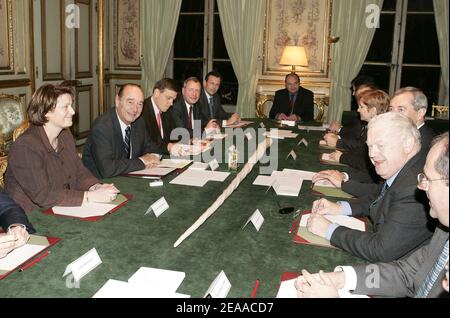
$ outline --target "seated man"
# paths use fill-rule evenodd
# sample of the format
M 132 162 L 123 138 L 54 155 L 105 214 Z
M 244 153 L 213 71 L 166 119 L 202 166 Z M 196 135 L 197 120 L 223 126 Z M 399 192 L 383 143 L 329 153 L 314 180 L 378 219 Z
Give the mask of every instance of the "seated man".
M 285 89 L 283 89 L 276 91 L 273 104 L 269 114 L 269 118 L 279 120 L 304 121 L 314 121 L 314 107 L 313 92 L 300 86 L 300 79 L 298 75 L 294 73 L 289 73 L 285 78 Z
M 371 120 L 368 126 L 367 144 L 369 149 L 369 155 L 377 173 L 384 181 L 380 185 L 378 194 L 372 193 L 352 201 L 333 203 L 324 198 L 314 202 L 312 215 L 308 221 L 307 228 L 312 233 L 328 239 L 332 245 L 369 261 L 393 261 L 406 256 L 427 243 L 433 232 L 433 225 L 429 223 L 427 215 L 428 209 L 426 197 L 416 194 L 417 174 L 422 171 L 424 164 L 424 157 L 420 150 L 420 136 L 416 126 L 407 118 L 397 113 L 385 113 Z M 323 214 L 335 215 L 368 216 L 372 221 L 374 228 L 373 232 L 363 232 L 330 223 Z
M 223 108 L 221 104 L 221 97 L 218 91 L 220 87 L 222 79 L 221 74 L 216 71 L 212 71 L 207 74 L 203 83 L 203 88 L 201 91 L 201 97 L 200 95 L 199 105 L 204 115 L 207 120 L 216 119 L 220 123 L 225 119 L 227 125 L 232 125 L 240 120 L 240 116 L 236 113 L 231 114 L 226 112 Z
M 90 134 L 85 144 L 82 159 L 84 164 L 93 174 L 99 178 L 107 178 L 143 169 L 152 167 L 159 164 L 159 155 L 154 153 L 161 153 L 162 151 L 157 145 L 152 142 L 146 129 L 144 119 L 140 117 L 142 110 L 144 99 L 142 90 L 138 85 L 132 84 L 125 84 L 119 91 L 115 98 L 115 106 L 97 118 L 94 123 Z
M 334 273 L 321 273 L 315 277 L 304 270 L 296 282 L 299 297 L 338 297 L 338 288 L 347 291 L 352 291 L 357 294 L 363 294 L 376 296 L 425 298 L 448 297 L 448 283 L 449 197 L 449 136 L 447 132 L 436 138 L 428 154 L 423 171 L 417 175 L 418 183 L 417 187 L 426 192 L 431 208 L 429 212 L 432 218 L 437 218 L 441 226 L 437 227 L 429 244 L 422 247 L 406 258 L 393 262 L 354 266 L 337 266 Z M 407 237 L 400 237 L 396 240 L 393 236 L 394 243 L 400 243 L 408 239 Z
M 4 257 L 13 250 L 23 245 L 28 241 L 29 235 L 35 233 L 35 230 L 29 222 L 25 213 L 21 207 L 10 198 L 6 192 L 0 190 L 0 226 L 6 233 L 0 233 L 0 239 L 4 239 L 0 243 L 0 258 Z
M 199 80 L 195 77 L 189 77 L 184 82 L 182 90 L 182 97 L 175 102 L 172 109 L 172 114 L 176 128 L 183 128 L 187 130 L 192 139 L 194 130 L 201 132 L 205 129 L 206 133 L 218 130 L 219 126 L 214 119 L 208 120 L 204 115 L 198 103 L 200 97 L 201 85 Z
M 164 78 L 155 83 L 153 90 L 153 95 L 144 100 L 143 116 L 148 133 L 153 142 L 162 150 L 164 154 L 169 154 L 173 144 L 171 141 L 170 136 L 171 132 L 174 127 L 174 123 L 171 112 L 172 105 L 177 96 L 178 86 L 175 80 L 168 78 Z

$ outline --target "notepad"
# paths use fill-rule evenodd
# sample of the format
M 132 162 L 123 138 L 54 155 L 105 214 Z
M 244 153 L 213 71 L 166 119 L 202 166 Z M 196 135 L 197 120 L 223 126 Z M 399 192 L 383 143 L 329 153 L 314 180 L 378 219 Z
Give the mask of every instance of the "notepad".
M 53 213 L 59 215 L 81 218 L 86 218 L 98 216 L 102 216 L 108 213 L 115 208 L 123 203 L 128 200 L 123 194 L 119 194 L 115 200 L 110 203 L 105 203 L 85 202 L 80 206 L 73 207 L 67 206 L 56 206 L 52 208 Z
M 128 282 L 133 284 L 142 285 L 149 291 L 162 291 L 165 293 L 175 293 L 183 281 L 186 275 L 184 272 L 162 269 L 146 267 L 140 267 L 128 280 Z
M 154 168 L 150 168 L 136 171 L 132 172 L 129 172 L 128 175 L 135 176 L 157 176 L 161 177 L 166 175 L 177 169 L 176 167 L 152 167 Z
M 327 129 L 326 127 L 322 126 L 310 126 L 302 125 L 298 125 L 298 129 L 301 130 L 319 131 L 326 131 Z
M 268 132 L 265 132 L 263 135 L 269 138 L 278 139 L 293 138 L 297 138 L 298 134 L 294 133 L 293 132 L 289 130 L 277 129 L 272 129 Z
M 170 168 L 181 169 L 185 167 L 191 163 L 192 161 L 193 160 L 177 159 L 163 159 L 158 166 L 158 168 Z M 172 169 L 170 172 L 173 171 Z
M 202 187 L 209 181 L 215 181 L 222 182 L 229 176 L 228 172 L 211 171 L 207 170 L 188 169 L 182 173 L 171 181 L 169 182 L 172 184 L 184 185 L 191 186 Z

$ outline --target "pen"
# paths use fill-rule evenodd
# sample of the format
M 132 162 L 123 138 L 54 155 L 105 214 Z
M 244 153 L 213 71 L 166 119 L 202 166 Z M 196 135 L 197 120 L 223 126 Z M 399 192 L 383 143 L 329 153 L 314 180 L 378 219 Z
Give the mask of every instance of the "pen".
M 259 279 L 256 279 L 255 285 L 251 295 L 251 298 L 255 298 L 257 291 L 257 290 L 259 286 Z
M 29 268 L 35 264 L 40 261 L 47 256 L 50 252 L 51 251 L 46 251 L 43 253 L 38 257 L 29 263 L 27 264 L 23 267 L 19 269 L 19 272 L 21 272 Z

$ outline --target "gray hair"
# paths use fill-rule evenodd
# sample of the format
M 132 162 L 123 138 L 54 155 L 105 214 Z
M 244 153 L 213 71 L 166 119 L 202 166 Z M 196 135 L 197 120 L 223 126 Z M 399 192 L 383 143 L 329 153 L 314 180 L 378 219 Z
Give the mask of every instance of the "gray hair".
M 448 187 L 449 183 L 449 133 L 448 131 L 444 133 L 437 136 L 433 139 L 432 146 L 433 146 L 442 142 L 443 144 L 443 150 L 440 154 L 436 161 L 435 166 L 436 171 L 438 172 L 442 179 L 446 179 L 447 180 L 446 184 Z
M 372 129 L 375 127 L 381 127 L 385 133 L 390 135 L 394 138 L 400 140 L 405 140 L 408 138 L 412 137 L 420 150 L 421 142 L 421 137 L 420 133 L 415 124 L 411 119 L 399 113 L 389 112 L 378 115 L 370 121 L 368 125 L 368 129 Z
M 428 108 L 428 103 L 427 98 L 423 92 L 420 89 L 413 87 L 410 86 L 408 87 L 401 88 L 395 92 L 391 99 L 391 100 L 395 97 L 402 94 L 407 93 L 411 93 L 413 97 L 410 103 L 413 107 L 415 111 L 418 111 L 423 108 L 426 109 Z

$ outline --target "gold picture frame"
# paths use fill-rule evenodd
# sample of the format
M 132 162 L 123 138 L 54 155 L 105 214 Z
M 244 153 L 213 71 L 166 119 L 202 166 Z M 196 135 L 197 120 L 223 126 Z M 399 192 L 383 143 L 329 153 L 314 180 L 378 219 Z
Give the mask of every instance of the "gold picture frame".
M 330 60 L 330 46 L 329 39 L 331 35 L 331 26 L 332 0 L 267 0 L 267 10 L 264 34 L 264 54 L 262 66 L 262 75 L 270 75 L 283 76 L 291 70 L 291 66 L 282 66 L 278 64 L 284 47 L 288 45 L 295 45 L 304 46 L 306 50 L 309 67 L 296 67 L 297 72 L 306 77 L 328 78 L 329 74 Z
M 140 33 L 140 1 L 132 0 L 115 0 L 114 14 L 115 20 L 115 36 L 114 40 L 115 58 L 115 70 L 140 70 L 141 66 L 141 56 Z
M 14 73 L 14 59 L 13 28 L 12 5 L 12 0 L 0 0 L 0 74 L 10 74 Z

